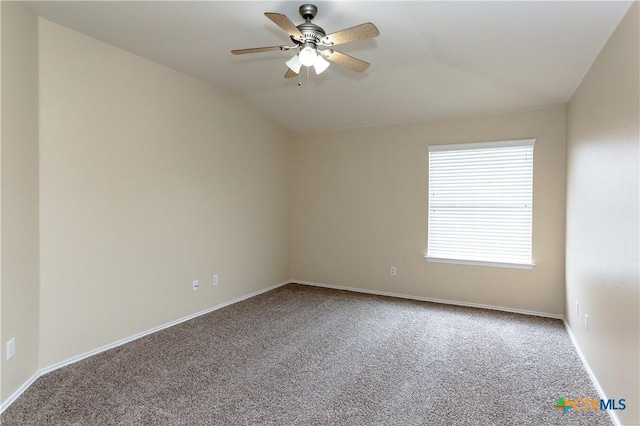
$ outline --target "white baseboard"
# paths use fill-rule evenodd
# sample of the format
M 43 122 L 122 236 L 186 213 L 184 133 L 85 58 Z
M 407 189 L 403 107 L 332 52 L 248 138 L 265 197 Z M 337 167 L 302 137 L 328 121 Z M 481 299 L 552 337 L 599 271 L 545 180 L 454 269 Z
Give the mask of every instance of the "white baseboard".
M 600 385 L 595 375 L 589 365 L 579 345 L 566 320 L 564 320 L 565 327 L 567 331 L 571 341 L 579 356 L 581 360 L 583 365 L 587 372 L 598 393 L 600 398 L 604 400 L 608 400 L 604 391 Z M 607 410 L 612 421 L 613 421 L 614 425 L 618 426 L 622 424 L 618 418 L 617 413 L 612 410 Z
M 292 281 L 285 281 L 220 304 L 156 327 L 84 353 L 42 369 L 38 371 L 6 400 L 0 406 L 0 414 L 4 411 L 41 376 L 58 369 L 77 362 L 89 357 L 106 351 L 159 331 L 206 314 L 225 307 L 256 296 L 290 283 Z
M 38 371 L 32 376 L 9 397 L 0 407 L 0 415 L 7 408 L 38 379 L 42 374 Z
M 290 283 L 297 283 L 305 285 L 343 290 L 362 293 L 400 298 L 407 299 L 445 304 L 460 306 L 494 310 L 527 315 L 558 319 L 564 320 L 563 315 L 540 312 L 517 309 L 498 306 L 481 304 L 434 298 L 418 296 L 358 288 L 299 280 L 291 280 Z

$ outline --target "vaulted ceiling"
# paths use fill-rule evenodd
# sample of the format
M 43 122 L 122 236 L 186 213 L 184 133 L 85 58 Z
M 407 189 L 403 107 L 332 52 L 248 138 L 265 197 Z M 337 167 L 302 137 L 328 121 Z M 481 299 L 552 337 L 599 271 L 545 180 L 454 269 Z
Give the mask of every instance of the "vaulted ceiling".
M 300 87 L 297 78 L 285 79 L 286 62 L 295 51 L 276 51 L 240 56 L 230 54 L 231 49 L 290 44 L 288 35 L 264 16 L 264 12 L 285 13 L 296 25 L 303 22 L 298 12 L 301 1 L 108 1 L 28 2 L 29 8 L 42 17 L 157 62 L 223 87 L 240 95 L 290 131 L 298 133 L 386 124 L 422 121 L 440 117 L 479 114 L 563 104 L 569 100 L 602 47 L 631 4 L 627 1 L 510 1 L 496 2 L 474 1 L 317 1 L 318 16 L 312 21 L 330 33 L 365 22 L 373 22 L 380 31 L 380 37 L 341 45 L 336 49 L 371 63 L 371 68 L 360 74 L 335 64 L 322 74 L 301 72 Z

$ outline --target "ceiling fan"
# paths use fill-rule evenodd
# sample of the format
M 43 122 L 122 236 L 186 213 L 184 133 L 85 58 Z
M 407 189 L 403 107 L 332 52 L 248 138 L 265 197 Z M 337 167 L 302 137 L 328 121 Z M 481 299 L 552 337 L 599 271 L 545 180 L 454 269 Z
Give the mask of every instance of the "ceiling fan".
M 299 75 L 302 66 L 313 67 L 317 75 L 329 68 L 330 61 L 339 64 L 357 72 L 361 72 L 367 69 L 371 64 L 335 50 L 331 47 L 337 45 L 378 36 L 379 32 L 375 25 L 369 22 L 336 32 L 327 35 L 324 29 L 310 21 L 317 15 L 317 7 L 312 4 L 304 4 L 298 9 L 305 22 L 296 26 L 285 14 L 266 12 L 265 15 L 288 34 L 294 44 L 290 46 L 285 45 L 232 50 L 231 53 L 237 55 L 270 51 L 285 51 L 297 49 L 298 53 L 286 62 L 288 69 L 284 77 L 289 78 Z

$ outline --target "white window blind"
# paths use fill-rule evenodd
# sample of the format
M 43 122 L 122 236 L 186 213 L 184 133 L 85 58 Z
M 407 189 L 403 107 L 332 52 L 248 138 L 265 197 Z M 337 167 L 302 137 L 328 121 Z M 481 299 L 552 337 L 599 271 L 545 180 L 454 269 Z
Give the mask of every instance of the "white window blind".
M 429 203 L 427 260 L 467 263 L 492 264 L 496 266 L 531 267 L 532 222 L 533 150 L 535 139 L 524 140 L 429 146 Z

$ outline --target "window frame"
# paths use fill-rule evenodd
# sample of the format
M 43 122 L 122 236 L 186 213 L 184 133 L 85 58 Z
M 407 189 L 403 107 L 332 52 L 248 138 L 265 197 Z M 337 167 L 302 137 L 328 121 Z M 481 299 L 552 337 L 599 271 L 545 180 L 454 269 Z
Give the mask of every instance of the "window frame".
M 428 146 L 428 176 L 427 180 L 428 190 L 427 213 L 427 254 L 423 257 L 429 262 L 472 265 L 520 269 L 532 269 L 535 265 L 533 258 L 533 199 L 534 193 L 533 189 L 534 183 L 533 156 L 536 140 L 535 138 L 485 142 L 439 145 L 432 145 Z M 431 255 L 432 247 L 431 241 L 432 219 L 432 193 L 431 189 L 432 177 L 432 168 L 431 153 L 434 152 L 487 149 L 496 148 L 516 148 L 519 147 L 531 147 L 531 182 L 530 207 L 529 238 L 529 261 L 522 261 L 514 262 L 504 259 L 505 261 L 496 260 L 474 259 L 470 256 L 450 257 L 444 257 Z

